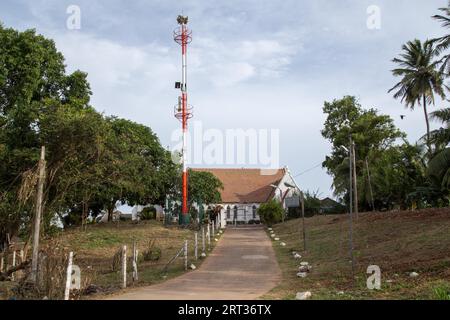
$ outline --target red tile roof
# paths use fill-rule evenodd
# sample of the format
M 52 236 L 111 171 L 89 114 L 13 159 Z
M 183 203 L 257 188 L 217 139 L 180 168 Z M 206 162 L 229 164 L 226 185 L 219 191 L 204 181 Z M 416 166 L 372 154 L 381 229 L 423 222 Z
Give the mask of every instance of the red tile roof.
M 272 171 L 257 169 L 206 169 L 194 168 L 191 170 L 198 171 L 209 172 L 215 175 L 218 179 L 222 181 L 224 188 L 221 192 L 222 200 L 223 203 L 262 203 L 267 202 L 273 196 L 275 191 L 271 184 L 278 185 L 282 178 L 283 178 L 287 170 L 283 169 L 271 170 Z

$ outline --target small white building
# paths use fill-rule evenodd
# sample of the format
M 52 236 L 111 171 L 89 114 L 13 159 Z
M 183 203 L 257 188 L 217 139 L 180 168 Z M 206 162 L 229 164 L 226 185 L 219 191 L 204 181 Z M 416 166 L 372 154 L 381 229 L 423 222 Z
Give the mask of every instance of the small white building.
M 265 203 L 272 199 L 277 199 L 284 204 L 285 199 L 296 194 L 300 194 L 300 190 L 297 185 L 288 168 L 271 170 L 261 169 L 204 169 L 197 168 L 191 170 L 198 171 L 209 172 L 215 175 L 218 179 L 222 181 L 224 188 L 221 192 L 222 203 L 214 204 L 221 206 L 220 218 L 222 226 L 235 223 L 246 224 L 253 222 L 259 222 L 260 220 L 257 210 L 262 203 Z

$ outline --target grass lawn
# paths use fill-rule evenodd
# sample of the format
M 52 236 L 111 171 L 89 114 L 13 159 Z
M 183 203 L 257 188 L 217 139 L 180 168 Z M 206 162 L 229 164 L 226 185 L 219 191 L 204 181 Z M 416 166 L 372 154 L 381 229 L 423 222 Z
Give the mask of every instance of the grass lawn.
M 354 224 L 354 254 L 356 262 L 354 282 L 352 276 L 349 248 L 349 222 L 348 215 L 336 216 L 318 216 L 306 219 L 306 239 L 307 251 L 303 252 L 302 227 L 302 219 L 291 220 L 273 227 L 274 232 L 281 240 L 273 244 L 283 275 L 281 284 L 264 296 L 265 299 L 294 299 L 297 292 L 311 291 L 314 299 L 442 299 L 450 294 L 450 208 L 444 209 L 432 209 L 412 212 L 368 213 L 359 214 L 358 220 Z M 381 270 L 381 290 L 368 290 L 366 283 L 369 276 L 366 272 L 369 265 L 378 265 Z M 311 273 L 305 278 L 298 278 L 296 274 L 301 261 L 307 261 L 312 267 Z M 293 259 L 292 251 L 296 251 L 303 257 L 299 260 Z M 412 272 L 416 272 L 420 275 L 414 279 L 408 276 Z M 280 246 L 280 241 L 285 242 L 287 247 Z
M 84 232 L 79 228 L 69 229 L 50 239 L 43 240 L 43 247 L 61 249 L 65 252 L 74 251 L 74 263 L 80 267 L 81 271 L 82 287 L 94 285 L 100 289 L 101 293 L 81 298 L 100 298 L 105 295 L 115 293 L 121 290 L 122 278 L 120 270 L 112 272 L 112 264 L 114 255 L 123 245 L 127 245 L 127 257 L 131 258 L 133 242 L 136 241 L 140 256 L 148 247 L 150 241 L 154 241 L 154 246 L 161 248 L 161 258 L 157 261 L 143 261 L 142 256 L 138 266 L 139 280 L 132 283 L 130 258 L 128 261 L 128 288 L 155 284 L 185 273 L 183 254 L 168 267 L 167 272 L 162 271 L 170 259 L 177 254 L 184 245 L 184 241 L 188 239 L 188 257 L 189 265 L 192 263 L 198 267 L 201 263 L 201 231 L 199 235 L 199 260 L 195 261 L 194 254 L 194 231 L 173 226 L 166 228 L 160 222 L 152 221 L 143 221 L 138 224 L 130 222 L 126 222 L 92 225 L 88 226 Z M 0 283 L 0 294 L 2 288 L 9 289 L 15 284 L 14 283 Z M 211 251 L 216 242 L 211 238 Z

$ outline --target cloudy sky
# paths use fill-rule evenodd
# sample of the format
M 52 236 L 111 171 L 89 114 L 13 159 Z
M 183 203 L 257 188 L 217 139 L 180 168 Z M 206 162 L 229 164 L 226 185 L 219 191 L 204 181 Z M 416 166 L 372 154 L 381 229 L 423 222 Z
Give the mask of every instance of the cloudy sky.
M 422 112 L 406 110 L 386 92 L 397 80 L 389 73 L 393 66 L 390 60 L 398 54 L 403 43 L 414 38 L 425 39 L 441 35 L 445 31 L 430 17 L 446 4 L 447 0 L 369 0 L 339 0 L 227 1 L 109 0 L 1 0 L 0 5 L 0 20 L 7 26 L 21 29 L 35 28 L 38 32 L 54 39 L 59 50 L 65 54 L 68 72 L 78 69 L 88 72 L 93 92 L 92 103 L 97 110 L 129 119 L 149 126 L 157 133 L 164 146 L 173 146 L 172 133 L 180 125 L 172 115 L 178 92 L 173 89 L 173 82 L 180 80 L 180 49 L 172 39 L 172 32 L 176 26 L 176 16 L 182 12 L 189 17 L 194 38 L 189 50 L 189 86 L 190 102 L 195 108 L 195 121 L 200 121 L 204 129 L 278 129 L 280 137 L 280 165 L 287 165 L 295 175 L 317 166 L 330 150 L 330 145 L 319 135 L 325 118 L 322 112 L 323 102 L 347 95 L 356 95 L 364 107 L 374 107 L 391 116 L 413 143 L 426 131 Z M 331 179 L 318 167 L 296 178 L 303 189 L 320 190 L 322 196 L 331 195 Z M 81 10 L 81 30 L 67 29 L 67 7 L 77 5 Z M 368 9 L 371 5 L 380 8 L 380 29 L 371 29 L 367 27 Z M 408 115 L 405 120 L 399 120 L 402 114 Z

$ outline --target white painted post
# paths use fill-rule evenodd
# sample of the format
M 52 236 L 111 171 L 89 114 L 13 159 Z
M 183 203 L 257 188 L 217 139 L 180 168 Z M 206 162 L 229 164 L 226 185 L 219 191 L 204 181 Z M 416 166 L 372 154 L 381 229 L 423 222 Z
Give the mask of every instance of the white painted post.
M 123 280 L 122 287 L 124 290 L 127 286 L 127 247 L 125 244 L 122 249 L 122 274 Z
M 25 262 L 24 261 L 24 250 L 22 250 L 24 249 L 20 250 L 20 255 L 21 263 Z
M 13 251 L 12 267 L 14 268 L 16 265 L 16 251 Z M 13 281 L 15 280 L 14 273 L 12 273 L 11 278 L 12 282 Z
M 133 269 L 132 278 L 133 282 L 138 280 L 137 262 L 137 258 L 138 256 L 136 246 L 136 242 L 133 242 L 133 254 L 132 265 Z
M 206 253 L 205 238 L 205 229 L 203 225 L 202 228 L 202 254 L 205 254 Z
M 184 247 L 184 257 L 185 271 L 189 270 L 188 269 L 188 242 L 189 241 L 185 240 Z
M 207 227 L 207 236 L 208 246 L 208 250 L 210 250 L 211 237 L 210 230 L 210 225 L 208 222 Z
M 194 249 L 195 260 L 198 260 L 198 232 L 195 232 L 194 236 L 195 240 Z
M 69 254 L 68 267 L 67 266 L 66 282 L 65 291 L 64 300 L 69 300 L 70 298 L 70 291 L 72 280 L 72 272 L 73 256 L 73 252 L 70 252 Z
M 138 263 L 139 251 L 140 250 L 136 249 L 136 266 L 135 270 L 136 274 L 135 277 L 136 279 L 134 280 L 138 281 L 139 280 L 138 271 Z

